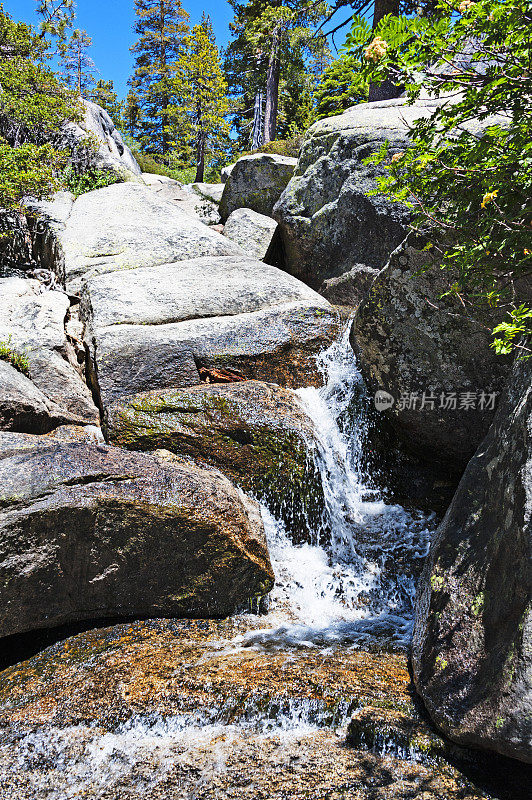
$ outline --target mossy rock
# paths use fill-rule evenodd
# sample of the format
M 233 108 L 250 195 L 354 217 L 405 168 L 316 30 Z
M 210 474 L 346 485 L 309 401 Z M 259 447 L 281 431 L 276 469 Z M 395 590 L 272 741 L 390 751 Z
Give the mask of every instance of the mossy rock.
M 105 425 L 106 434 L 111 442 L 132 450 L 154 451 L 163 449 L 218 468 L 246 492 L 265 502 L 271 511 L 288 522 L 297 539 L 305 541 L 320 524 L 323 505 L 322 487 L 315 459 L 314 433 L 311 422 L 302 409 L 295 393 L 277 386 L 257 381 L 244 381 L 230 384 L 205 384 L 195 387 L 142 393 L 117 402 L 108 408 Z

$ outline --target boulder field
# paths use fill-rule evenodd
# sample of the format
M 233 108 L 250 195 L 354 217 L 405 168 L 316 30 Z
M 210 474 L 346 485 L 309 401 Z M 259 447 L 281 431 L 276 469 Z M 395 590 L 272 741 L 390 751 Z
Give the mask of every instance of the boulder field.
M 224 224 L 235 209 L 247 208 L 266 216 L 271 216 L 274 207 L 291 178 L 297 165 L 297 159 L 284 156 L 262 153 L 256 153 L 238 160 L 227 177 L 220 205 L 220 214 Z
M 441 101 L 423 99 L 411 107 L 400 99 L 358 106 L 310 128 L 298 161 L 260 153 L 245 157 L 223 172 L 224 185 L 189 186 L 131 169 L 133 180 L 74 198 L 66 193 L 33 207 L 33 256 L 44 275 L 0 279 L 0 341 L 28 362 L 27 370 L 3 356 L 0 372 L 0 635 L 18 634 L 73 622 L 107 617 L 225 616 L 268 593 L 274 580 L 258 504 L 243 493 L 254 493 L 292 521 L 311 518 L 322 502 L 316 475 L 314 432 L 291 389 L 321 384 L 315 357 L 338 337 L 340 315 L 331 302 L 355 312 L 350 339 L 369 390 L 393 396 L 383 416 L 421 471 L 437 465 L 460 485 L 433 539 L 419 588 L 412 654 L 414 683 L 435 725 L 454 742 L 532 763 L 530 610 L 532 378 L 529 361 L 512 364 L 490 349 L 491 313 L 469 310 L 446 295 L 438 243 L 409 234 L 409 210 L 373 192 L 380 168 L 365 160 L 388 140 L 390 156 L 406 147 L 408 124 L 433 112 Z M 371 713 L 356 712 L 349 734 L 356 745 L 387 721 L 377 704 Z M 101 141 L 129 160 L 105 118 L 94 111 Z M 275 267 L 264 263 L 276 240 Z M 213 226 L 220 217 L 226 224 L 225 237 Z M 517 288 L 528 299 L 529 284 Z
M 314 358 L 338 336 L 339 316 L 326 300 L 287 273 L 252 258 L 228 238 L 209 228 L 194 206 L 180 207 L 171 182 L 165 198 L 156 190 L 166 182 L 152 180 L 152 186 L 124 182 L 74 198 L 66 193 L 34 206 L 36 278 L 11 277 L 0 280 L 0 337 L 6 353 L 0 361 L 0 598 L 0 637 L 109 617 L 186 616 L 222 617 L 256 602 L 272 588 L 273 576 L 259 506 L 234 485 L 271 497 L 279 509 L 307 520 L 316 483 L 312 428 L 292 393 L 280 387 L 317 384 L 321 378 Z M 159 433 L 145 440 L 137 417 L 126 432 L 125 417 L 148 389 L 154 397 L 148 413 Z M 187 189 L 187 196 L 216 205 L 220 187 L 200 185 Z M 99 424 L 105 413 L 107 433 L 120 447 L 106 445 Z M 174 427 L 195 432 L 178 445 Z M 194 402 L 202 404 L 204 414 L 191 411 Z
M 201 370 L 233 370 L 239 377 L 271 381 L 287 386 L 310 385 L 320 380 L 315 357 L 338 333 L 338 317 L 328 302 L 298 281 L 277 269 L 240 255 L 182 260 L 176 263 L 120 271 L 86 280 L 82 293 L 81 316 L 87 325 L 85 337 L 92 366 L 91 381 L 104 409 L 115 399 L 147 390 L 191 386 L 201 383 Z

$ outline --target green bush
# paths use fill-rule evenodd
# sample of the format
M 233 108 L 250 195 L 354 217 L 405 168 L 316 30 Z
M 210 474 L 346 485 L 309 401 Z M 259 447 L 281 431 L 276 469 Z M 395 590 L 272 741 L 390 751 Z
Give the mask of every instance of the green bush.
M 143 152 L 139 149 L 135 147 L 132 147 L 132 152 L 143 173 L 147 173 L 169 177 L 173 177 L 169 168 L 163 164 L 156 160 L 154 156 Z
M 258 152 L 273 154 L 287 157 L 298 158 L 301 147 L 303 137 L 302 135 L 286 140 L 275 140 L 261 147 Z
M 68 167 L 63 174 L 63 185 L 76 197 L 89 192 L 111 185 L 122 182 L 121 178 L 116 174 L 108 170 L 88 169 L 80 172 Z
M 357 16 L 347 42 L 347 53 L 361 64 L 361 77 L 370 82 L 392 81 L 405 86 L 408 101 L 413 104 L 422 91 L 447 100 L 411 126 L 409 146 L 401 153 L 390 154 L 386 146 L 370 160 L 385 165 L 387 175 L 379 180 L 378 190 L 413 208 L 417 224 L 454 243 L 447 250 L 443 266 L 459 272 L 459 280 L 449 285 L 449 293 L 459 296 L 464 306 L 486 305 L 499 310 L 501 323 L 496 327 L 493 346 L 502 354 L 516 349 L 531 356 L 532 318 L 528 296 L 532 271 L 532 133 L 531 6 L 529 0 L 439 0 L 433 16 L 384 17 L 374 31 L 363 17 Z
M 19 206 L 24 196 L 31 195 L 39 198 L 47 196 L 60 187 L 60 175 L 67 161 L 68 153 L 52 144 L 61 137 L 60 131 L 65 121 L 81 119 L 81 110 L 75 95 L 60 84 L 51 70 L 44 64 L 46 49 L 44 42 L 28 25 L 15 22 L 5 13 L 0 2 L 0 206 L 11 209 Z
M 0 341 L 0 360 L 6 361 L 18 371 L 29 377 L 30 373 L 30 367 L 27 354 L 23 351 L 18 351 L 14 349 L 11 343 L 12 338 L 10 335 L 6 341 Z

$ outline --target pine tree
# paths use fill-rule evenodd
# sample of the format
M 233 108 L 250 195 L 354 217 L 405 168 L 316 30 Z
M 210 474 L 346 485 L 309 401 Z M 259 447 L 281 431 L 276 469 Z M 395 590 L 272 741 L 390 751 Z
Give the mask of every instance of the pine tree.
M 138 137 L 140 130 L 140 125 L 142 118 L 142 111 L 140 107 L 139 98 L 137 94 L 134 90 L 130 90 L 127 96 L 123 113 L 123 126 L 126 133 L 134 139 Z
M 183 54 L 179 64 L 178 90 L 184 102 L 177 115 L 178 139 L 187 139 L 195 152 L 196 169 L 196 182 L 203 182 L 205 173 L 206 161 L 213 162 L 219 161 L 229 142 L 229 125 L 227 121 L 229 106 L 227 95 L 227 84 L 224 77 L 210 17 L 204 14 L 201 23 L 193 28 L 191 36 L 187 39 L 187 49 Z
M 61 51 L 61 46 L 65 44 L 68 30 L 72 27 L 75 17 L 75 7 L 74 0 L 36 0 L 37 4 L 36 13 L 42 17 L 42 21 L 40 25 L 40 32 L 41 38 L 45 39 L 49 37 L 57 42 L 58 53 Z M 51 53 L 52 56 L 57 53 Z
M 185 38 L 189 31 L 187 23 L 189 16 L 184 10 L 179 0 L 135 0 L 135 6 L 137 19 L 134 30 L 139 38 L 131 50 L 136 54 L 134 75 L 130 83 L 137 96 L 142 115 L 137 119 L 141 141 L 147 150 L 165 156 L 169 153 L 171 142 L 171 122 L 174 108 L 178 105 L 179 99 L 176 95 L 176 77 L 177 65 L 183 52 Z
M 88 95 L 94 82 L 94 75 L 97 71 L 93 60 L 88 56 L 87 51 L 92 44 L 92 40 L 84 30 L 75 29 L 68 43 L 61 48 L 61 65 L 66 83 L 80 95 Z
M 339 114 L 354 105 L 368 100 L 368 84 L 359 75 L 360 64 L 349 58 L 342 58 L 333 62 L 324 72 L 318 84 L 314 95 L 315 105 L 315 119 L 318 120 Z
M 302 85 L 307 93 L 312 90 L 312 80 L 304 80 L 310 73 L 307 63 L 309 57 L 328 50 L 327 43 L 324 37 L 314 36 L 316 27 L 326 12 L 327 4 L 314 0 L 249 0 L 245 3 L 234 0 L 229 1 L 235 12 L 234 21 L 230 27 L 234 37 L 226 52 L 225 69 L 233 101 L 234 126 L 238 134 L 240 147 L 249 146 L 256 95 L 264 91 L 264 101 L 263 142 L 267 143 L 278 135 L 287 135 L 288 131 L 294 129 L 294 120 L 290 118 L 290 96 L 295 97 L 295 86 L 300 93 Z
M 99 80 L 96 85 L 92 93 L 91 99 L 100 106 L 106 110 L 116 126 L 120 128 L 122 125 L 123 102 L 119 101 L 117 93 L 114 90 L 114 85 L 112 80 L 107 81 L 103 80 Z

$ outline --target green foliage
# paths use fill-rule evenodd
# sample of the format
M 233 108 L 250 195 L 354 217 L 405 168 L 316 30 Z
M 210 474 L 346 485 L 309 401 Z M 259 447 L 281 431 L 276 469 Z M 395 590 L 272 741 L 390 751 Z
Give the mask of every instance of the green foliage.
M 261 147 L 258 152 L 262 152 L 289 157 L 298 158 L 302 142 L 302 136 L 297 136 L 288 140 L 275 140 Z
M 53 143 L 65 121 L 81 118 L 81 110 L 73 94 L 59 83 L 51 70 L 42 63 L 46 55 L 46 44 L 29 26 L 15 22 L 5 13 L 0 3 L 0 124 L 0 205 L 6 208 L 17 207 L 24 196 L 45 197 L 59 187 L 61 173 L 67 160 L 67 153 L 54 147 Z
M 412 207 L 419 225 L 427 225 L 453 243 L 446 253 L 444 266 L 452 266 L 461 275 L 457 285 L 449 288 L 467 303 L 497 307 L 506 319 L 496 328 L 495 349 L 505 354 L 516 347 L 530 353 L 532 314 L 522 302 L 524 283 L 529 285 L 532 272 L 532 116 L 530 112 L 532 100 L 532 8 L 527 0 L 482 0 L 451 3 L 440 0 L 432 17 L 384 17 L 373 32 L 365 20 L 356 16 L 347 45 L 347 54 L 360 62 L 362 78 L 378 83 L 388 79 L 405 86 L 410 103 L 416 101 L 422 89 L 443 101 L 430 115 L 415 122 L 410 131 L 411 144 L 404 153 L 389 158 L 386 146 L 372 160 L 386 165 L 387 175 L 379 180 L 379 190 Z
M 230 143 L 229 137 L 227 87 L 222 71 L 219 55 L 210 18 L 204 15 L 201 23 L 193 28 L 191 34 L 185 41 L 185 48 L 179 61 L 176 76 L 176 94 L 181 97 L 180 105 L 172 109 L 171 117 L 175 124 L 175 134 L 177 149 L 184 153 L 193 152 L 197 170 L 195 177 L 197 181 L 204 181 L 205 163 L 224 165 Z
M 89 169 L 82 171 L 74 170 L 70 165 L 63 174 L 63 182 L 64 187 L 77 197 L 81 195 L 116 183 L 121 182 L 121 178 L 115 173 L 107 170 Z
M 130 90 L 128 94 L 122 110 L 122 130 L 133 139 L 137 139 L 140 134 L 140 126 L 143 115 L 138 95 L 134 90 Z
M 130 83 L 135 93 L 139 111 L 136 120 L 137 130 L 134 135 L 139 138 L 144 149 L 150 152 L 165 155 L 170 151 L 172 137 L 172 123 L 173 109 L 180 106 L 180 98 L 176 93 L 176 75 L 180 58 L 185 48 L 185 39 L 189 31 L 187 23 L 189 16 L 184 10 L 179 0 L 135 0 L 136 22 L 135 29 L 138 39 L 132 49 L 136 57 L 134 75 Z
M 61 46 L 61 64 L 63 77 L 68 86 L 81 95 L 88 97 L 94 82 L 94 75 L 97 71 L 94 62 L 87 52 L 92 44 L 92 40 L 84 30 L 75 29 L 67 43 Z
M 360 64 L 354 58 L 346 56 L 335 61 L 326 69 L 319 81 L 314 94 L 315 104 L 314 119 L 318 120 L 337 115 L 342 113 L 347 109 L 361 102 L 367 102 L 368 96 L 368 83 L 360 74 Z
M 30 367 L 27 353 L 23 350 L 16 350 L 12 345 L 12 338 L 10 335 L 6 341 L 0 341 L 0 360 L 6 361 L 18 371 L 29 377 L 30 373 Z
M 142 172 L 152 174 L 173 177 L 170 173 L 171 171 L 168 166 L 162 163 L 153 155 L 143 151 L 138 143 L 130 142 L 130 147 L 135 158 Z
M 234 19 L 230 26 L 232 40 L 226 50 L 224 68 L 229 88 L 231 124 L 237 135 L 237 151 L 249 150 L 252 144 L 253 122 L 255 98 L 259 92 L 265 92 L 268 67 L 271 57 L 278 58 L 280 73 L 277 128 L 277 138 L 286 139 L 304 131 L 311 121 L 312 97 L 316 78 L 330 58 L 324 38 L 314 36 L 316 28 L 326 13 L 327 4 L 310 0 L 286 0 L 282 3 L 274 0 L 228 0 L 234 12 Z
M 47 37 L 57 42 L 59 50 L 66 40 L 68 29 L 72 26 L 75 16 L 75 7 L 74 0 L 36 0 L 37 4 L 36 12 L 42 17 L 42 21 L 39 27 L 41 36 L 44 40 Z
M 122 115 L 124 103 L 119 101 L 117 93 L 114 90 L 114 85 L 112 80 L 107 81 L 103 80 L 99 80 L 96 84 L 91 96 L 91 100 L 99 105 L 106 110 L 117 128 L 121 129 L 123 126 L 123 120 Z

